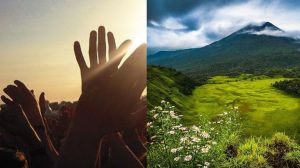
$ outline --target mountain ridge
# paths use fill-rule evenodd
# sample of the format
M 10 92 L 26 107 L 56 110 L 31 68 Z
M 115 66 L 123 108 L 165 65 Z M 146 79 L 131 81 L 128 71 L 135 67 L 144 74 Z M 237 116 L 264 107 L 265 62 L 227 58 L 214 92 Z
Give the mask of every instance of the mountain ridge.
M 208 75 L 222 75 L 234 72 L 247 73 L 255 73 L 258 71 L 262 72 L 266 69 L 278 68 L 281 69 L 283 68 L 300 67 L 300 43 L 295 39 L 287 37 L 248 33 L 240 33 L 246 30 L 255 30 L 259 32 L 267 30 L 279 31 L 283 32 L 284 31 L 269 22 L 265 22 L 262 24 L 257 26 L 249 25 L 244 27 L 222 39 L 200 48 L 195 48 L 172 51 L 162 51 L 148 56 L 148 63 L 150 64 L 163 66 L 173 68 L 191 75 L 203 74 Z

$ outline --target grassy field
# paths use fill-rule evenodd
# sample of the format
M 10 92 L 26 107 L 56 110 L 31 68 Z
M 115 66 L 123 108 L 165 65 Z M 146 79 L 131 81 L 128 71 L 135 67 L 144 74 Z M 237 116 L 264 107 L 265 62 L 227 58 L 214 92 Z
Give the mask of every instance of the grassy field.
M 286 94 L 272 87 L 271 84 L 277 81 L 284 80 L 284 78 L 252 77 L 242 76 L 238 78 L 232 78 L 221 76 L 217 76 L 209 80 L 209 83 L 195 89 L 192 95 L 185 99 L 185 105 L 189 106 L 190 112 L 185 113 L 185 119 L 197 123 L 195 114 L 201 115 L 205 115 L 214 120 L 218 114 L 233 108 L 238 109 L 242 118 L 242 125 L 245 131 L 245 135 L 262 136 L 270 136 L 276 132 L 284 132 L 288 135 L 295 138 L 299 143 L 300 139 L 300 98 L 294 97 Z

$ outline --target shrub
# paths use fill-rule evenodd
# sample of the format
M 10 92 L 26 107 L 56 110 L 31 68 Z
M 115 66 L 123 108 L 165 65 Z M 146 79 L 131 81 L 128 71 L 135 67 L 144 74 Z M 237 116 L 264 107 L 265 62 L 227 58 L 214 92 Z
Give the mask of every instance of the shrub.
M 225 167 L 240 168 L 265 168 L 269 167 L 267 162 L 265 158 L 264 157 L 264 153 L 265 153 L 267 149 L 261 144 L 263 143 L 261 139 L 248 138 L 244 143 L 239 145 L 237 152 L 237 156 L 233 158 L 229 159 L 228 163 L 224 164 L 227 166 Z
M 273 135 L 273 137 L 269 140 L 268 140 L 266 145 L 268 149 L 268 150 L 265 154 L 269 164 L 270 165 L 274 167 L 295 167 L 295 165 L 299 164 L 299 158 L 297 159 L 293 158 L 300 155 L 297 155 L 297 151 L 299 151 L 299 146 L 292 140 L 289 137 L 282 133 L 277 133 Z

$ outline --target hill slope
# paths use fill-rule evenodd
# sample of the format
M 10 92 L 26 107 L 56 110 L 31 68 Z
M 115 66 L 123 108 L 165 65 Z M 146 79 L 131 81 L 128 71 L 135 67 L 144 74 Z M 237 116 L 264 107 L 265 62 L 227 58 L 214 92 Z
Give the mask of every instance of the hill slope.
M 300 42 L 295 39 L 287 37 L 279 36 L 283 31 L 269 22 L 267 22 L 261 25 L 249 25 L 226 37 L 207 46 L 200 48 L 189 49 L 173 51 L 162 51 L 148 57 L 148 63 L 151 64 L 174 68 L 178 70 L 193 76 L 206 75 L 210 76 L 217 75 L 226 75 L 237 72 L 240 73 L 246 73 L 261 74 L 264 72 L 274 69 L 282 69 L 300 67 Z
M 155 106 L 156 106 L 160 105 L 160 101 L 163 100 L 167 100 L 178 108 L 183 108 L 182 102 L 183 103 L 185 103 L 181 100 L 188 95 L 192 94 L 192 92 L 195 88 L 197 84 L 196 82 L 183 74 L 174 70 L 174 69 L 160 67 L 154 66 L 148 66 L 147 71 L 147 82 L 147 87 L 147 92 L 148 108 L 151 109 Z

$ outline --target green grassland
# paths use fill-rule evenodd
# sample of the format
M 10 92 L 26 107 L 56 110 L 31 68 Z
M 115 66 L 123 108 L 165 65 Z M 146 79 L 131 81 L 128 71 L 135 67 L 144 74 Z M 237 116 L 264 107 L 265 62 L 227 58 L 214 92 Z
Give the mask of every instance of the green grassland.
M 238 108 L 242 118 L 242 124 L 245 135 L 258 136 L 270 136 L 276 132 L 284 132 L 288 135 L 296 138 L 299 142 L 300 138 L 300 101 L 299 97 L 294 97 L 283 92 L 271 86 L 271 84 L 287 78 L 272 78 L 261 76 L 243 75 L 237 78 L 231 78 L 224 76 L 216 76 L 209 80 L 207 84 L 198 87 L 194 90 L 192 95 L 185 98 L 184 100 L 185 104 L 190 110 L 185 113 L 186 119 L 192 122 L 198 122 L 192 119 L 197 118 L 195 115 L 205 115 L 209 117 L 213 120 L 221 113 L 230 109 L 231 108 Z
M 150 144 L 147 157 L 148 161 L 148 167 L 210 167 L 251 168 L 255 167 L 259 168 L 274 167 L 300 167 L 300 146 L 298 145 L 300 141 L 300 97 L 296 97 L 276 88 L 271 85 L 277 81 L 285 80 L 289 78 L 261 76 L 244 74 L 237 77 L 217 76 L 213 77 L 204 83 L 195 81 L 196 79 L 190 77 L 173 69 L 155 66 L 148 66 L 148 105 L 149 111 L 147 115 L 148 123 L 148 134 L 150 138 Z
M 243 135 L 250 136 L 264 136 L 268 137 L 272 135 L 276 132 L 284 132 L 292 138 L 296 139 L 300 143 L 300 98 L 288 94 L 270 85 L 274 83 L 288 78 L 247 75 L 246 74 L 236 77 L 216 76 L 212 78 L 205 84 L 200 86 L 191 79 L 181 73 L 169 68 L 158 67 L 154 66 L 148 66 L 148 106 L 150 110 L 155 106 L 159 105 L 161 100 L 166 100 L 176 107 L 178 112 L 184 115 L 183 120 L 185 123 L 198 124 L 199 118 L 203 115 L 207 116 L 213 121 L 218 119 L 218 115 L 233 108 L 237 108 L 242 118 Z

